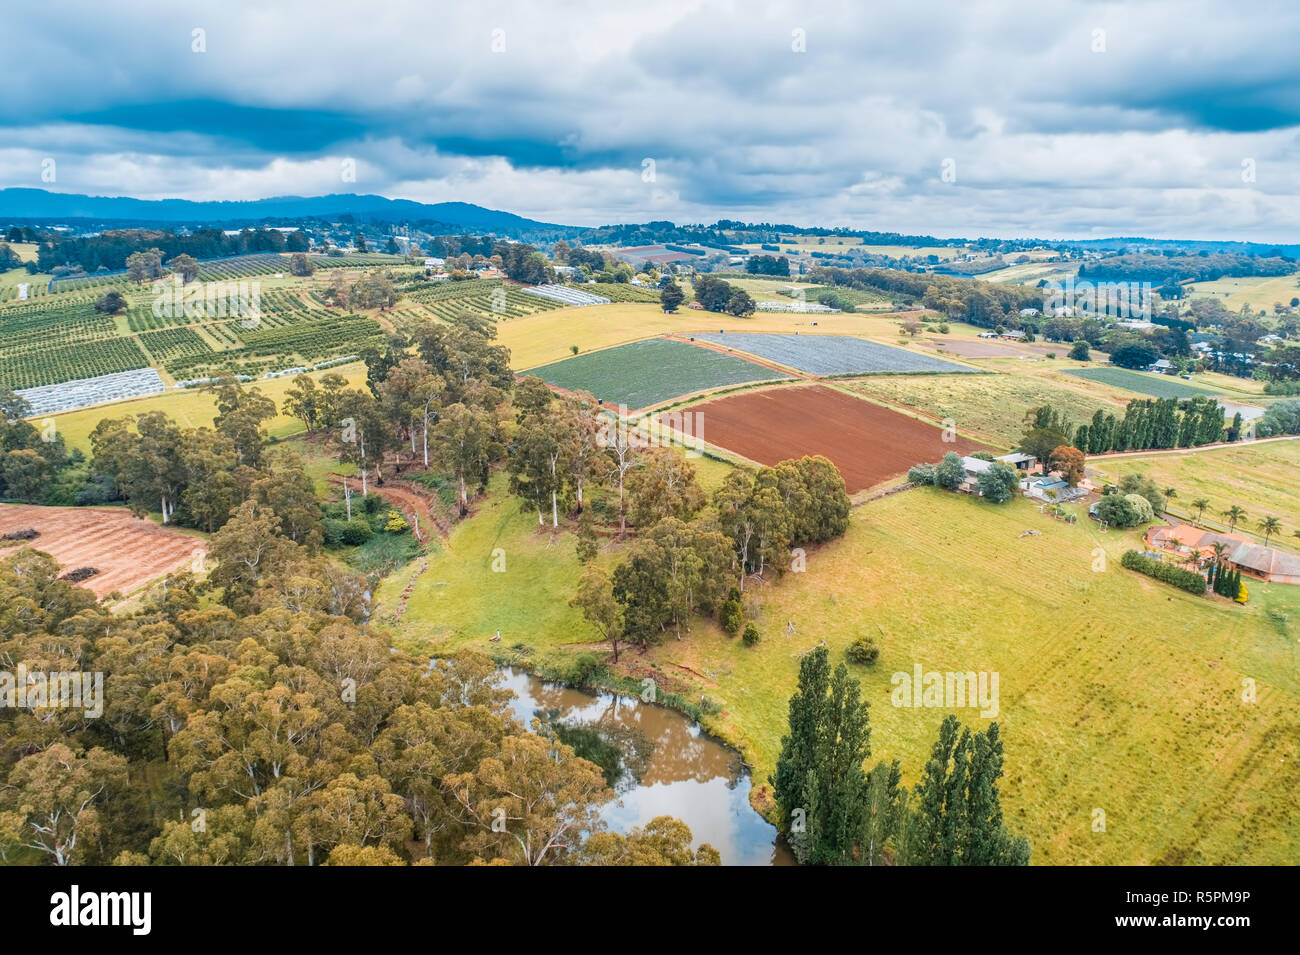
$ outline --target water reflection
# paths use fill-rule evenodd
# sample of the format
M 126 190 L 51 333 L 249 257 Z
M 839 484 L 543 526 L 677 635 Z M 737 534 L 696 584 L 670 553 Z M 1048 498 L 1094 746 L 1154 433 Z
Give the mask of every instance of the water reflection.
M 662 814 L 676 817 L 688 824 L 697 843 L 708 842 L 717 849 L 726 865 L 768 865 L 789 862 L 788 851 L 776 842 L 776 830 L 751 808 L 748 799 L 752 783 L 737 753 L 703 733 L 698 726 L 674 710 L 607 693 L 595 695 L 556 684 L 548 684 L 521 670 L 502 668 L 502 684 L 516 696 L 510 707 L 516 719 L 529 726 L 533 718 L 601 729 L 602 738 L 616 743 L 628 757 L 616 787 L 620 797 L 602 809 L 602 818 L 615 830 L 624 832 Z M 643 751 L 634 741 L 639 739 L 648 744 Z

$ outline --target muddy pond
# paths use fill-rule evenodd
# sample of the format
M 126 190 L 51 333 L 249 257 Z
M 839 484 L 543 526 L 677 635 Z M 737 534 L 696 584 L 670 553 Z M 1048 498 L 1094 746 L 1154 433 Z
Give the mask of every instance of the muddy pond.
M 625 832 L 663 814 L 676 817 L 689 825 L 696 844 L 707 842 L 718 850 L 724 865 L 792 864 L 792 858 L 785 844 L 777 840 L 776 829 L 749 806 L 751 779 L 738 753 L 711 737 L 682 713 L 635 698 L 607 693 L 594 694 L 543 681 L 522 670 L 503 667 L 501 684 L 516 696 L 511 705 L 514 716 L 527 727 L 536 718 L 555 727 L 557 736 L 603 768 L 618 798 L 601 809 L 601 817 L 613 830 Z

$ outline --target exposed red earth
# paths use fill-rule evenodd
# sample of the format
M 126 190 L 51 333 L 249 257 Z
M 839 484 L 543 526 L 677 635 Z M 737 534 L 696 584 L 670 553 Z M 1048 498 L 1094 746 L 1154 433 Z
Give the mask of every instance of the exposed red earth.
M 30 528 L 39 531 L 39 537 L 0 549 L 0 555 L 7 556 L 24 544 L 53 557 L 60 565 L 62 573 L 84 567 L 94 567 L 98 572 L 80 584 L 101 598 L 115 591 L 126 596 L 167 573 L 189 568 L 198 555 L 207 555 L 207 542 L 201 538 L 160 526 L 120 508 L 56 507 L 29 505 L 0 505 L 0 535 Z
M 698 403 L 683 410 L 703 414 L 702 440 L 768 466 L 785 459 L 821 454 L 838 467 L 851 494 L 902 474 L 916 463 L 939 461 L 949 450 L 964 455 L 993 448 L 959 436 L 953 442 L 943 442 L 943 429 L 822 385 L 810 385 L 763 389 Z

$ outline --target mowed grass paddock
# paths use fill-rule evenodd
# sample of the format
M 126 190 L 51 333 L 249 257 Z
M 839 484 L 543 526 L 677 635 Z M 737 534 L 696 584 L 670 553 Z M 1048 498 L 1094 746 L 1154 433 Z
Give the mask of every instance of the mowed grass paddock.
M 872 399 L 938 420 L 951 419 L 961 431 L 1010 448 L 1025 431 L 1025 415 L 1033 409 L 1047 404 L 1064 412 L 1072 423 L 1079 424 L 1091 420 L 1095 411 L 1101 409 L 1122 415 L 1124 400 L 1106 396 L 1104 389 L 1089 386 L 1065 376 L 994 374 L 975 376 L 880 376 L 840 382 L 840 386 Z
M 1218 524 L 1223 524 L 1222 511 L 1236 504 L 1248 512 L 1238 529 L 1257 533 L 1259 518 L 1277 516 L 1283 523 L 1281 534 L 1273 536 L 1273 542 L 1286 546 L 1300 545 L 1293 533 L 1300 530 L 1300 439 L 1175 453 L 1113 459 L 1093 458 L 1088 465 L 1114 482 L 1130 473 L 1146 473 L 1162 488 L 1173 487 L 1178 494 L 1169 502 L 1174 513 L 1196 517 L 1196 511 L 1190 504 L 1199 497 L 1211 501 L 1204 516 Z
M 1118 556 L 1138 542 L 1137 534 L 1099 534 L 1091 524 L 1064 525 L 1021 500 L 1000 508 L 963 496 L 922 488 L 855 507 L 846 537 L 809 552 L 806 572 L 747 589 L 747 612 L 762 634 L 752 649 L 701 620 L 679 642 L 670 635 L 644 655 L 626 650 L 620 665 L 657 666 L 721 706 L 705 726 L 741 749 L 761 784 L 774 768 L 801 653 L 825 640 L 836 664 L 853 638 L 870 634 L 883 649 L 875 668 L 853 668 L 871 705 L 872 758 L 900 758 L 907 786 L 915 783 L 946 710 L 893 708 L 890 676 L 920 663 L 926 670 L 997 671 L 1007 774 L 1000 784 L 1007 823 L 1030 838 L 1036 864 L 1291 864 L 1300 854 L 1300 816 L 1293 797 L 1300 780 L 1300 669 L 1296 654 L 1300 589 L 1256 586 L 1247 607 L 1194 597 L 1121 569 Z M 596 644 L 597 637 L 568 603 L 581 573 L 570 534 L 537 533 L 536 517 L 502 494 L 504 481 L 494 480 L 490 501 L 454 531 L 448 548 L 418 577 L 394 638 L 400 646 L 424 652 L 506 651 L 517 641 L 530 647 L 524 662 L 553 664 Z M 411 566 L 388 578 L 379 589 L 381 627 L 413 574 Z M 598 560 L 609 567 L 623 551 L 607 539 Z M 1258 702 L 1241 702 L 1243 678 L 1256 680 Z M 1092 812 L 1106 811 L 1107 832 L 1092 833 Z M 965 708 L 955 714 L 981 729 L 990 722 Z M 506 554 L 505 572 L 491 572 L 492 549 Z M 1106 570 L 1094 573 L 1097 547 L 1107 555 Z M 784 636 L 786 620 L 796 623 L 795 635 Z

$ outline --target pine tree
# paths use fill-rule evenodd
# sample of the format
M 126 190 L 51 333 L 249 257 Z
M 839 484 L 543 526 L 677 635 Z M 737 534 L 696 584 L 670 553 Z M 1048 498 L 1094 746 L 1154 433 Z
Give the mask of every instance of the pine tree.
M 814 768 L 829 683 L 829 655 L 826 647 L 816 647 L 801 659 L 798 686 L 789 703 L 788 734 L 782 738 L 782 750 L 777 762 L 775 774 L 768 779 L 774 788 L 782 827 L 789 829 L 795 809 L 808 810 L 807 788 L 809 772 Z

